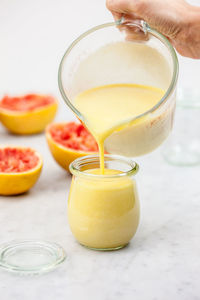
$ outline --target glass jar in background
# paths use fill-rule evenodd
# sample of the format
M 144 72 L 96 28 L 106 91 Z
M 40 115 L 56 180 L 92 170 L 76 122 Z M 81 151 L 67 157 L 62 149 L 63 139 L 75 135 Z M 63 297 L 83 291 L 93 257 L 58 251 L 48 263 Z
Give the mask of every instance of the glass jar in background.
M 99 155 L 93 155 L 80 158 L 71 163 L 70 170 L 73 176 L 68 202 L 68 219 L 72 233 L 79 242 L 81 244 L 92 249 L 99 250 L 114 250 L 119 249 L 127 245 L 136 232 L 139 222 L 139 217 L 140 213 L 138 196 L 134 176 L 138 170 L 138 165 L 132 161 L 119 156 L 109 155 L 105 155 L 105 174 L 101 176 L 99 166 Z
M 162 148 L 162 152 L 163 156 L 167 162 L 174 165 L 183 166 L 190 166 L 195 165 L 200 163 L 200 94 L 199 90 L 194 88 L 183 89 L 179 88 L 177 92 L 177 107 L 176 111 L 174 128 L 172 134 Z

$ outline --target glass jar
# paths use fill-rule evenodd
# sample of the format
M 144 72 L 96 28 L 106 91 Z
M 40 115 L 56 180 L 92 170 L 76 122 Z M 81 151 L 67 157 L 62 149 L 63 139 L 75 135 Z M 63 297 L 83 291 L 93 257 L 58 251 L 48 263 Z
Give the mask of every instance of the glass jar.
M 145 154 L 152 151 L 160 145 L 168 136 L 172 128 L 175 105 L 175 97 L 178 73 L 178 62 L 175 51 L 169 42 L 163 35 L 149 27 L 144 21 L 131 22 L 124 22 L 122 19 L 120 22 L 103 24 L 93 28 L 84 33 L 71 44 L 65 53 L 60 64 L 59 71 L 59 87 L 64 100 L 69 107 L 84 124 L 88 127 L 87 121 L 81 113 L 75 106 L 74 101 L 77 95 L 84 91 L 100 86 L 115 84 L 135 84 L 159 88 L 164 90 L 164 95 L 154 107 L 140 115 L 129 120 L 124 120 L 122 124 L 118 124 L 122 129 L 113 133 L 105 140 L 105 148 L 108 153 L 123 155 L 129 157 L 133 157 Z M 132 34 L 131 39 L 127 37 L 127 28 L 130 33 L 140 30 L 145 38 L 140 40 Z M 125 125 L 131 122 L 131 126 L 123 126 Z
M 136 232 L 139 222 L 139 218 L 140 212 L 136 184 L 134 177 L 138 170 L 138 165 L 131 160 L 123 158 L 119 156 L 109 155 L 105 155 L 106 174 L 103 175 L 99 174 L 99 155 L 93 155 L 80 158 L 71 163 L 70 167 L 70 171 L 73 175 L 68 202 L 68 219 L 72 233 L 79 242 L 81 244 L 89 248 L 97 250 L 112 250 L 119 249 L 127 245 Z
M 175 125 L 172 134 L 162 148 L 162 153 L 165 160 L 169 163 L 173 165 L 182 166 L 192 166 L 200 164 L 200 134 L 199 130 L 200 126 L 200 93 L 198 89 L 192 88 L 188 89 L 184 88 L 179 88 L 177 95 L 177 105 L 175 121 Z

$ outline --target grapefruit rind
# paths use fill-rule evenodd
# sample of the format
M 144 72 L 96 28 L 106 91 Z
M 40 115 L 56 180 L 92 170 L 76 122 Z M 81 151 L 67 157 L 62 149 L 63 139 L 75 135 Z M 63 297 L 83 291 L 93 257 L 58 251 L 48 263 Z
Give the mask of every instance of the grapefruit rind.
M 34 186 L 38 179 L 42 170 L 43 162 L 41 155 L 36 151 L 33 149 L 29 147 L 13 146 L 7 145 L 9 146 L 0 146 L 0 149 L 6 148 L 25 149 L 31 149 L 34 153 L 39 159 L 39 161 L 37 165 L 33 168 L 25 172 L 16 172 L 10 173 L 0 172 L 0 195 L 8 196 L 11 195 L 16 195 L 21 194 L 26 192 Z
M 0 119 L 2 123 L 7 129 L 13 133 L 22 135 L 25 134 L 33 134 L 38 133 L 43 131 L 48 124 L 52 122 L 54 118 L 57 111 L 58 105 L 58 104 L 55 100 L 55 102 L 33 110 L 24 112 L 9 110 L 4 108 L 0 108 Z
M 89 152 L 84 151 L 81 151 L 66 147 L 62 145 L 55 141 L 54 140 L 49 132 L 50 127 L 53 125 L 65 125 L 66 123 L 67 122 L 63 123 L 56 123 L 48 125 L 46 129 L 46 139 L 50 150 L 53 157 L 58 164 L 63 168 L 68 171 L 69 171 L 69 166 L 71 162 L 80 157 L 87 156 L 85 155 L 95 154 L 96 152 L 87 151 Z

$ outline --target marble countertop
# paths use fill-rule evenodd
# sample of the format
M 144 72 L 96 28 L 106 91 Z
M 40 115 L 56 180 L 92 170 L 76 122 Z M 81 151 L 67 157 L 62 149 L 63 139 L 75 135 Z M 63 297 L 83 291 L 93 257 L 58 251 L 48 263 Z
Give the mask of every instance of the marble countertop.
M 14 197 L 0 197 L 0 243 L 20 238 L 33 238 L 54 241 L 63 246 L 67 255 L 67 260 L 55 270 L 47 274 L 36 276 L 18 276 L 0 270 L 0 299 L 5 300 L 62 300 L 66 299 L 103 300 L 133 299 L 142 300 L 200 300 L 199 278 L 200 274 L 200 191 L 199 178 L 200 166 L 190 167 L 177 167 L 169 165 L 162 158 L 160 149 L 149 155 L 136 159 L 140 166 L 140 171 L 137 177 L 138 187 L 141 204 L 141 224 L 135 237 L 127 247 L 121 250 L 113 252 L 98 252 L 89 250 L 79 245 L 75 240 L 70 231 L 67 220 L 67 198 L 71 177 L 55 163 L 49 151 L 43 134 L 25 137 L 10 135 L 4 128 L 0 126 L 0 136 L 1 144 L 11 144 L 28 145 L 40 151 L 44 158 L 44 168 L 39 181 L 29 193 Z M 69 43 L 82 32 L 92 26 L 111 20 L 110 14 L 106 10 L 103 1 L 93 0 L 77 1 L 65 0 L 55 1 L 43 0 L 27 1 L 23 0 L 13 1 L 0 1 L 0 35 L 1 39 L 0 56 L 0 95 L 19 93 L 25 93 L 31 91 L 53 93 L 59 99 L 60 107 L 56 120 L 70 120 L 74 117 L 64 104 L 59 94 L 57 86 L 57 68 L 62 55 Z M 193 87 L 199 78 L 200 62 L 180 58 L 181 68 L 179 85 Z M 188 75 L 191 70 L 195 80 L 188 79 Z

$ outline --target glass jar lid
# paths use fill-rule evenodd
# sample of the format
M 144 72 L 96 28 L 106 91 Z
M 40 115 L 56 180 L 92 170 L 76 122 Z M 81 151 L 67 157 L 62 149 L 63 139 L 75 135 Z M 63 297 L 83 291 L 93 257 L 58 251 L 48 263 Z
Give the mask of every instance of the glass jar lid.
M 50 271 L 57 267 L 61 263 L 65 260 L 66 257 L 64 249 L 60 246 L 58 244 L 46 241 L 36 240 L 16 240 L 5 244 L 0 245 L 0 268 L 3 268 L 5 270 L 22 274 L 39 274 Z

